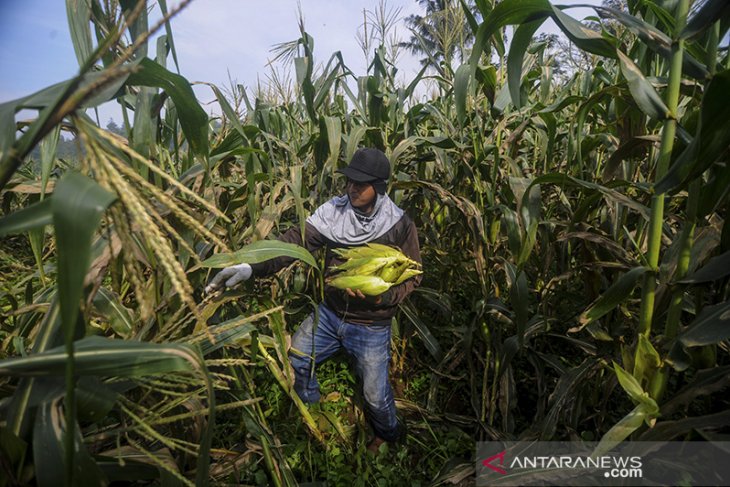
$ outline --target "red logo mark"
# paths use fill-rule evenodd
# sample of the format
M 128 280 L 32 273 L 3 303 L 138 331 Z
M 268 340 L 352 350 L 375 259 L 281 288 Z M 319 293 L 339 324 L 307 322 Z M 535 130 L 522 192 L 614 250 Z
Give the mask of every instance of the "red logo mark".
M 506 470 L 491 464 L 494 460 L 499 459 L 499 465 L 504 465 L 504 457 L 507 451 L 505 450 L 488 458 L 482 462 L 484 466 L 489 468 L 498 473 L 503 475 L 506 474 Z

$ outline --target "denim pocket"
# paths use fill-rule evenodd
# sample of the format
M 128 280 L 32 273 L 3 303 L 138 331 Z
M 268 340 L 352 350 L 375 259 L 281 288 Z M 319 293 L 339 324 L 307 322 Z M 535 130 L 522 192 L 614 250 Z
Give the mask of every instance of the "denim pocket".
M 374 333 L 382 333 L 386 331 L 389 331 L 391 327 L 391 324 L 382 324 L 378 325 L 360 325 L 361 327 L 369 332 Z

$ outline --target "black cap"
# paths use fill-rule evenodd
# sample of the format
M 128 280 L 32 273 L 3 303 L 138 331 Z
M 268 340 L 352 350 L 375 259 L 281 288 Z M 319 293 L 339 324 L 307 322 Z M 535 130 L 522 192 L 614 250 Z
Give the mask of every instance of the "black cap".
M 390 162 L 383 152 L 377 149 L 371 148 L 363 148 L 357 150 L 354 154 L 348 166 L 337 171 L 354 181 L 361 182 L 365 182 L 386 181 L 390 175 Z

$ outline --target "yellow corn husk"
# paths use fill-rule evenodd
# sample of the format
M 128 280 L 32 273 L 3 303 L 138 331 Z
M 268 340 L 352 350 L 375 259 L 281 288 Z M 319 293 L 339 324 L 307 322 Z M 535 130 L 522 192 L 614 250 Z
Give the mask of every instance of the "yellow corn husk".
M 372 275 L 378 272 L 382 268 L 397 263 L 396 258 L 392 257 L 375 257 L 373 258 L 363 258 L 351 259 L 338 266 L 333 267 L 332 270 L 343 271 L 347 271 L 346 275 Z
M 410 266 L 419 267 L 421 264 L 411 259 L 403 253 L 398 248 L 376 243 L 370 243 L 365 245 L 373 251 L 378 252 L 382 256 L 387 256 L 396 258 L 398 263 L 403 263 L 407 262 Z
M 403 263 L 395 265 L 386 266 L 382 268 L 379 274 L 380 277 L 387 282 L 391 282 L 392 283 L 396 281 L 409 266 L 409 262 L 403 262 Z
M 397 249 L 386 245 L 374 243 L 369 243 L 363 246 L 341 249 L 334 249 L 333 251 L 342 257 L 346 259 L 371 258 L 389 257 L 408 258 Z
M 396 260 L 398 264 L 407 262 L 416 267 L 421 265 L 409 258 L 398 249 L 386 245 L 374 243 L 369 243 L 363 246 L 341 249 L 333 249 L 334 253 L 347 260 L 381 258 L 392 258 Z
M 378 276 L 366 275 L 354 275 L 352 276 L 338 276 L 329 281 L 329 284 L 339 289 L 346 289 L 359 290 L 364 294 L 370 296 L 377 296 L 388 290 L 392 284 L 385 281 Z
M 333 251 L 342 257 L 346 259 L 351 259 L 368 258 L 388 256 L 389 254 L 385 254 L 382 252 L 374 249 L 369 246 L 372 244 L 366 244 L 368 245 L 357 247 L 338 249 L 334 249 Z
M 374 243 L 370 243 L 365 245 L 374 251 L 379 252 L 383 255 L 402 258 L 407 258 L 399 249 L 382 244 Z
M 417 275 L 422 274 L 422 271 L 417 269 L 407 268 L 409 269 L 405 269 L 394 283 L 396 285 L 401 283 L 408 279 L 416 276 Z

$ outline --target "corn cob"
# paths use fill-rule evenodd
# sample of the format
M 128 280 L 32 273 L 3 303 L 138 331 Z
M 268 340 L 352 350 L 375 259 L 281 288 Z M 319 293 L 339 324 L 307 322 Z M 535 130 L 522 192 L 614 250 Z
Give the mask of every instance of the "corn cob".
M 333 270 L 340 271 L 348 271 L 346 275 L 371 275 L 376 273 L 383 268 L 397 262 L 395 257 L 376 257 L 372 258 L 363 258 L 351 259 L 338 266 L 332 267 Z
M 401 283 L 408 279 L 417 275 L 422 274 L 422 271 L 417 269 L 411 269 L 409 268 L 402 272 L 400 276 L 398 278 L 394 283 L 396 285 Z
M 398 257 L 404 255 L 396 249 L 386 245 L 374 243 L 369 243 L 363 246 L 349 248 L 335 249 L 333 251 L 345 259 L 357 258 L 388 257 Z
M 396 259 L 398 263 L 408 262 L 413 266 L 421 265 L 409 258 L 396 248 L 381 244 L 373 243 L 369 243 L 363 246 L 349 248 L 333 249 L 334 253 L 347 260 L 356 259 L 385 258 L 390 257 Z
M 355 276 L 339 276 L 329 281 L 329 284 L 340 289 L 348 289 L 359 290 L 364 294 L 370 296 L 377 296 L 388 290 L 393 285 L 376 276 L 353 275 Z
M 379 274 L 381 278 L 387 282 L 394 282 L 398 280 L 398 279 L 409 266 L 409 262 L 404 262 L 396 266 L 384 266 Z

